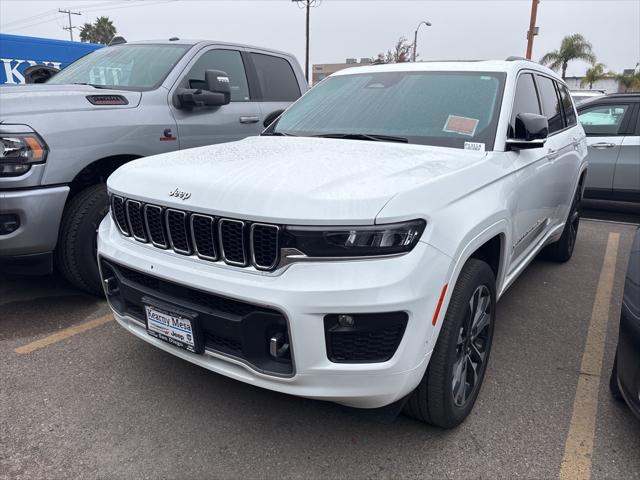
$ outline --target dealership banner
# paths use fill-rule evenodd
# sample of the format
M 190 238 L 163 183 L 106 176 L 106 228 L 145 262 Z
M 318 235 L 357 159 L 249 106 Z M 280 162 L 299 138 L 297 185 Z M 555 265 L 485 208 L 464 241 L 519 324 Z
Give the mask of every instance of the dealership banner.
M 0 85 L 16 85 L 25 83 L 24 70 L 32 65 L 46 65 L 61 69 L 81 57 L 103 46 L 98 44 L 87 43 L 32 37 L 4 34 L 0 34 Z

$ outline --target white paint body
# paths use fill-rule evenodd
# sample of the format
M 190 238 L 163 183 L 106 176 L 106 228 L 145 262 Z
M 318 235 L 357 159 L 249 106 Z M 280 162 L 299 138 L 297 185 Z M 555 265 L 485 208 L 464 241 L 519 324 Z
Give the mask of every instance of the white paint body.
M 347 75 L 370 70 L 425 70 L 504 71 L 507 76 L 495 143 L 487 152 L 408 144 L 297 137 L 256 137 L 236 142 L 165 154 L 132 162 L 117 170 L 108 180 L 109 192 L 133 199 L 196 212 L 278 224 L 315 225 L 370 225 L 422 218 L 428 223 L 418 245 L 411 252 L 391 258 L 295 263 L 274 272 L 260 272 L 251 268 L 239 268 L 176 254 L 122 236 L 109 216 L 99 227 L 99 255 L 125 266 L 191 287 L 280 310 L 288 319 L 295 366 L 294 376 L 286 378 L 263 374 L 240 362 L 214 353 L 195 355 L 150 337 L 137 321 L 115 314 L 121 325 L 149 343 L 213 371 L 271 390 L 366 408 L 382 407 L 407 395 L 416 387 L 427 367 L 459 272 L 475 250 L 493 237 L 500 236 L 502 248 L 497 283 L 499 297 L 546 244 L 560 238 L 579 179 L 586 167 L 586 143 L 581 125 L 567 128 L 549 137 L 543 148 L 506 152 L 505 143 L 518 72 L 530 69 L 558 79 L 553 72 L 530 62 L 518 62 L 424 63 L 356 68 L 336 74 Z M 409 314 L 407 329 L 394 356 L 386 362 L 350 364 L 329 362 L 325 346 L 323 318 L 328 313 L 357 313 L 403 311 Z M 523 248 L 513 246 L 542 219 L 545 227 Z M 436 326 L 432 321 L 443 286 L 449 285 Z M 185 201 L 168 195 L 177 188 L 192 193 Z M 551 147 L 559 153 L 553 159 L 546 154 Z

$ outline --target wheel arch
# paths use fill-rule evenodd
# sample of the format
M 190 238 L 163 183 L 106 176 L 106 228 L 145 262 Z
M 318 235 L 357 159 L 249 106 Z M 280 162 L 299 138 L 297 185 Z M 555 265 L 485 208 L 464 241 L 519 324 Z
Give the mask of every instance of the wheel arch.
M 68 204 L 71 199 L 81 191 L 88 187 L 95 185 L 99 183 L 104 183 L 108 177 L 112 173 L 123 164 L 141 157 L 140 155 L 128 154 L 115 155 L 104 157 L 96 160 L 87 165 L 79 172 L 76 175 L 70 183 L 70 191 L 66 203 Z

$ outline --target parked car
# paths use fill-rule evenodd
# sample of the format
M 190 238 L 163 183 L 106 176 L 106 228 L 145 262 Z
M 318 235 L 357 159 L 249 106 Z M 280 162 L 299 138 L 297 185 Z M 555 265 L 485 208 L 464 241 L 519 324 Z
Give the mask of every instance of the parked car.
M 595 90 L 591 89 L 587 90 L 583 90 L 577 89 L 579 90 L 571 90 L 570 93 L 576 105 L 580 105 L 581 103 L 595 99 L 606 95 L 606 90 Z
M 157 347 L 213 371 L 263 388 L 363 408 L 404 408 L 411 416 L 441 427 L 455 427 L 469 414 L 482 384 L 490 354 L 498 300 L 539 252 L 561 262 L 569 260 L 575 246 L 586 167 L 586 140 L 566 84 L 550 69 L 528 61 L 418 63 L 368 66 L 344 70 L 318 84 L 291 107 L 259 137 L 133 161 L 117 170 L 108 180 L 112 215 L 101 222 L 97 249 L 107 298 L 118 322 L 130 332 Z
M 620 319 L 619 339 L 610 382 L 611 392 L 615 398 L 626 401 L 633 413 L 640 419 L 640 229 L 638 229 L 632 246 L 627 269 Z
M 166 41 L 124 43 L 99 49 L 68 66 L 44 84 L 4 87 L 0 91 L 0 269 L 22 273 L 50 273 L 55 263 L 60 272 L 78 288 L 101 296 L 102 290 L 95 256 L 97 227 L 108 210 L 105 180 L 116 168 L 136 158 L 194 147 L 236 140 L 259 134 L 268 123 L 307 89 L 301 68 L 293 56 L 280 52 L 235 44 L 173 39 Z M 224 83 L 231 85 L 224 94 L 212 91 Z
M 640 202 L 640 94 L 612 94 L 578 106 L 579 119 L 587 135 L 588 148 L 589 174 L 586 181 L 585 198 L 632 202 Z

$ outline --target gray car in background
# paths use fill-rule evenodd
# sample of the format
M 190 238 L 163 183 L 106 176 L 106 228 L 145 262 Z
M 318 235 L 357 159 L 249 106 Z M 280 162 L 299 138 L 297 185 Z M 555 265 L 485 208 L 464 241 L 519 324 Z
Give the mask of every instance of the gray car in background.
M 95 257 L 97 227 L 109 208 L 104 181 L 120 165 L 137 158 L 183 149 L 236 140 L 258 133 L 308 89 L 299 64 L 292 55 L 250 46 L 206 41 L 191 41 L 174 38 L 165 41 L 125 42 L 95 51 L 73 63 L 44 84 L 0 87 L 0 270 L 39 274 L 51 272 L 54 264 L 71 283 L 85 291 L 100 294 L 101 289 Z
M 640 94 L 611 94 L 578 106 L 578 115 L 587 136 L 589 170 L 586 181 L 585 198 L 630 202 L 640 202 Z

